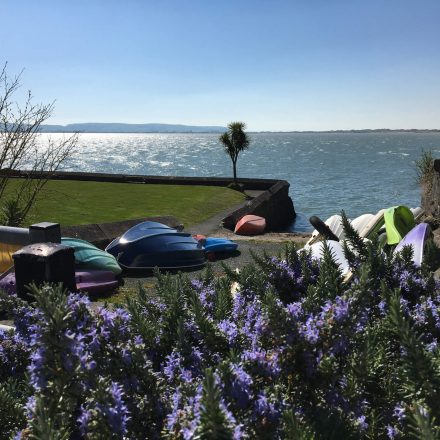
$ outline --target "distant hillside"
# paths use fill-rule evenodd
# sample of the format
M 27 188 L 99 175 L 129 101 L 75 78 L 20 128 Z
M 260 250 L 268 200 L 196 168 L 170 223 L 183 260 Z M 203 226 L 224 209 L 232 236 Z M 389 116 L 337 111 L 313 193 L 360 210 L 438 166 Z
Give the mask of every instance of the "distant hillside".
M 155 123 L 141 124 L 109 123 L 74 123 L 76 124 L 60 125 L 41 125 L 41 132 L 73 132 L 96 133 L 217 133 L 226 131 L 226 127 L 216 126 L 192 126 L 184 125 L 162 124 Z

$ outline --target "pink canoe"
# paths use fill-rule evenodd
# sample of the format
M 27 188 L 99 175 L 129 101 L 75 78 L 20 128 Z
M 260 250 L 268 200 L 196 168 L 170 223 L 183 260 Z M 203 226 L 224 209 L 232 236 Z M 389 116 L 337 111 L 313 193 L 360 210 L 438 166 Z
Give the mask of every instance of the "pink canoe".
M 266 227 L 266 220 L 262 217 L 257 216 L 253 215 L 246 215 L 240 219 L 236 224 L 234 232 L 241 235 L 258 235 L 263 233 Z

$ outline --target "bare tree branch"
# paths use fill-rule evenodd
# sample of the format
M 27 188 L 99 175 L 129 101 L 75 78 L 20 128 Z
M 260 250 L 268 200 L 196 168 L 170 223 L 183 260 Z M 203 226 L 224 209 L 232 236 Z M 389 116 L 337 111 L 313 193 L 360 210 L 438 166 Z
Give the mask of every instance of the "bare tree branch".
M 10 78 L 7 73 L 6 63 L 0 71 L 0 206 L 10 201 L 9 205 L 21 210 L 20 215 L 14 217 L 24 219 L 37 200 L 39 194 L 47 182 L 66 159 L 72 155 L 76 147 L 78 139 L 78 134 L 56 141 L 48 138 L 46 144 L 43 144 L 41 134 L 41 126 L 52 114 L 54 107 L 54 103 L 46 104 L 33 104 L 33 94 L 29 91 L 25 100 L 21 105 L 15 99 L 15 94 L 20 86 L 21 73 L 17 76 Z M 14 192 L 8 191 L 11 180 L 10 172 L 24 169 L 31 171 L 27 176 L 21 179 Z M 7 218 L 2 220 L 8 222 Z

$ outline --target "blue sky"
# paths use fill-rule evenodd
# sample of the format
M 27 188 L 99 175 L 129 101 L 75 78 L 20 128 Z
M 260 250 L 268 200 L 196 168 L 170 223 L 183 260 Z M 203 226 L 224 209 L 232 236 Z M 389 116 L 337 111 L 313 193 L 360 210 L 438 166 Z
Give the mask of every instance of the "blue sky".
M 23 87 L 32 90 L 36 100 L 46 102 L 56 100 L 55 110 L 50 122 L 63 124 L 77 122 L 177 123 L 203 125 L 224 125 L 233 120 L 245 120 L 250 130 L 314 130 L 368 128 L 440 128 L 440 0 L 149 0 L 77 0 L 73 1 L 25 0 L 0 0 L 1 11 L 0 42 L 0 63 L 8 62 L 8 73 L 13 74 L 25 69 L 22 76 Z

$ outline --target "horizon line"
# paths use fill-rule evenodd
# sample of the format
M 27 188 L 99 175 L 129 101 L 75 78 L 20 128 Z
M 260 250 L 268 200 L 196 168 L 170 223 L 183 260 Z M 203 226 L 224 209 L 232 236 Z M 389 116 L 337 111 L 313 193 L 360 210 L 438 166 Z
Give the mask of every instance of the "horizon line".
M 357 133 L 380 132 L 440 132 L 440 128 L 413 128 L 407 129 L 401 128 L 397 129 L 381 128 L 377 128 L 373 129 L 334 129 L 312 130 L 248 130 L 247 133 Z M 147 134 L 161 133 L 162 134 L 172 133 L 181 134 L 220 133 L 224 130 L 211 130 L 190 131 L 192 130 L 184 131 L 179 130 L 159 131 L 156 130 L 152 131 L 122 131 L 118 130 L 100 131 L 66 130 L 43 131 L 41 132 L 48 133 L 97 133 L 95 134 L 106 133 Z M 41 128 L 52 125 L 59 125 L 57 124 L 43 124 Z M 159 125 L 179 125 L 184 126 L 184 124 L 156 124 Z M 124 124 L 127 125 L 150 125 L 148 124 Z M 191 126 L 203 129 L 205 126 Z M 70 125 L 81 125 L 80 124 L 73 124 L 67 124 Z M 226 130 L 226 127 L 221 127 Z

